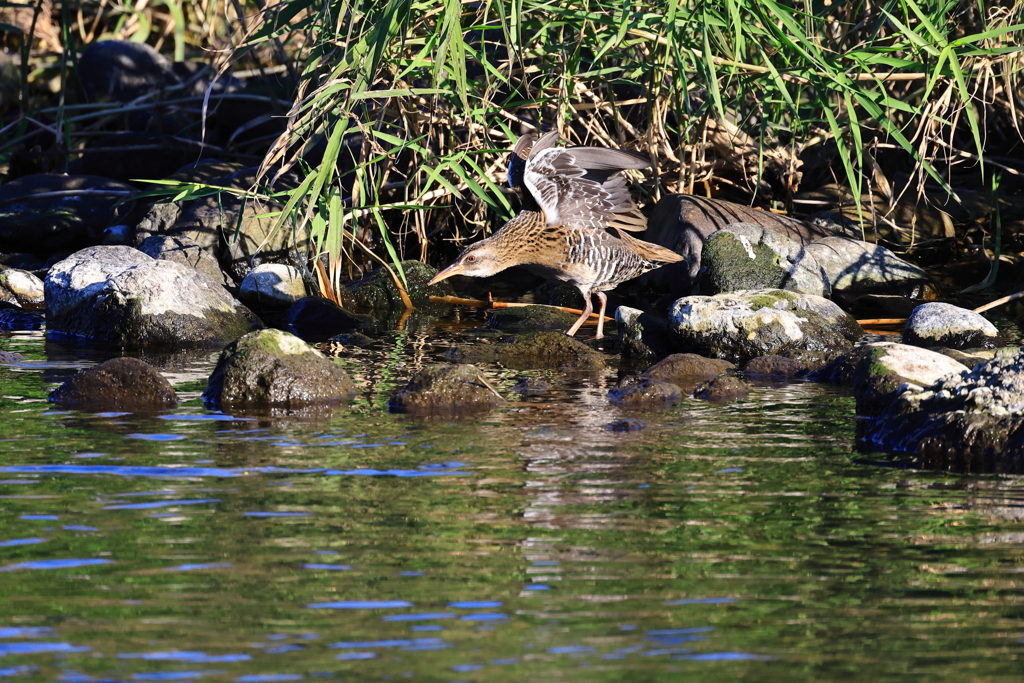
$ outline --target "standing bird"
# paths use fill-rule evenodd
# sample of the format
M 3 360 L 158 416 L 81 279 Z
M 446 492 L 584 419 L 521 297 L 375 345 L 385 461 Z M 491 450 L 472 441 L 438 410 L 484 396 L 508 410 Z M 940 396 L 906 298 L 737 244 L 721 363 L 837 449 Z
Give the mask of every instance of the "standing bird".
M 593 147 L 557 147 L 558 133 L 552 130 L 535 141 L 528 134 L 520 138 L 512 151 L 508 169 L 509 185 L 521 193 L 523 209 L 492 236 L 466 248 L 458 258 L 429 281 L 431 285 L 456 274 L 486 278 L 518 264 L 547 279 L 568 282 L 579 289 L 586 303 L 584 312 L 566 333 L 572 337 L 593 311 L 591 295 L 595 293 L 601 303 L 596 339 L 602 339 L 608 289 L 665 264 L 683 260 L 681 256 L 670 250 L 635 238 L 626 232 L 646 229 L 646 219 L 631 199 L 622 170 L 649 168 L 649 158 L 635 152 Z M 614 228 L 617 237 L 606 231 Z

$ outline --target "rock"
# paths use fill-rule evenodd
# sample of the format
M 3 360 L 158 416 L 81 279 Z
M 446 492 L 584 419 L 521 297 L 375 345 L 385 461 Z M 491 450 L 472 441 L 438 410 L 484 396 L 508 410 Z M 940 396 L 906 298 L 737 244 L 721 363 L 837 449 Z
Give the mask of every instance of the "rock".
M 544 380 L 532 377 L 524 377 L 519 379 L 512 388 L 513 391 L 523 396 L 534 396 L 546 394 L 551 388 L 551 384 Z
M 857 406 L 857 414 L 863 416 L 874 416 L 883 411 L 892 401 L 902 384 L 909 383 L 921 386 L 926 386 L 949 374 L 957 374 L 965 370 L 965 366 L 949 357 L 938 353 L 917 347 L 887 342 L 878 342 L 863 345 L 835 360 L 812 375 L 815 379 L 853 387 Z
M 355 394 L 355 385 L 342 367 L 335 363 L 294 335 L 278 330 L 266 329 L 250 333 L 227 346 L 221 354 L 203 396 L 206 405 L 219 406 L 281 407 L 296 408 L 312 404 L 335 403 L 349 399 Z
M 670 355 L 646 369 L 641 376 L 644 377 L 672 383 L 686 393 L 691 393 L 698 384 L 705 380 L 719 375 L 735 368 L 734 364 L 724 360 L 707 358 L 693 353 L 683 353 Z
M 0 266 L 0 304 L 8 304 L 29 311 L 39 310 L 45 307 L 44 294 L 44 286 L 42 280 L 27 271 Z
M 715 402 L 724 402 L 748 397 L 750 385 L 742 380 L 731 375 L 720 375 L 720 376 L 704 381 L 695 388 L 693 394 L 695 398 Z
M 465 347 L 456 347 L 447 352 L 447 358 L 457 363 L 494 363 L 506 367 L 518 369 L 547 368 L 592 371 L 605 367 L 605 362 L 601 353 L 594 350 L 579 341 L 560 332 L 534 332 L 511 337 L 496 344 L 477 345 Z
M 128 246 L 98 246 L 79 251 L 53 266 L 45 281 L 45 293 L 48 315 L 48 336 L 112 344 L 126 349 L 154 345 L 191 345 L 225 343 L 263 325 L 259 319 L 237 301 L 222 287 L 179 263 L 154 259 Z
M 112 100 L 126 102 L 180 83 L 179 77 L 175 74 L 172 62 L 144 43 L 122 40 L 105 40 L 90 44 L 78 59 L 78 75 L 87 99 L 96 102 Z
M 289 330 L 294 334 L 307 341 L 316 342 L 326 341 L 337 335 L 352 332 L 356 330 L 370 327 L 375 323 L 372 318 L 352 313 L 331 301 L 318 296 L 307 296 L 296 301 L 288 310 L 285 317 Z
M 112 359 L 77 373 L 49 395 L 49 400 L 63 407 L 94 411 L 119 411 L 148 412 L 168 409 L 177 405 L 177 397 L 169 382 L 152 366 L 136 358 L 122 357 Z
M 297 259 L 296 254 L 307 254 L 310 250 L 308 226 L 293 230 L 286 225 L 271 235 L 283 206 L 275 202 L 254 202 L 228 192 L 222 192 L 188 202 L 183 208 L 180 216 L 171 228 L 167 229 L 167 234 L 187 237 L 217 256 L 222 268 L 238 284 L 252 268 L 262 263 L 291 263 Z M 250 167 L 209 183 L 238 190 L 250 190 L 257 179 L 258 170 Z M 277 189 L 292 189 L 295 183 L 293 176 L 287 176 L 278 181 Z
M 487 383 L 478 368 L 472 365 L 433 364 L 426 366 L 414 375 L 402 391 L 391 397 L 389 404 L 391 411 L 429 415 L 433 414 L 450 415 L 467 411 L 487 410 L 504 401 Z
M 604 429 L 611 432 L 623 433 L 640 431 L 648 426 L 646 422 L 632 418 L 627 418 L 608 423 L 604 425 Z
M 667 356 L 671 352 L 672 344 L 667 321 L 634 308 L 619 305 L 615 312 L 619 341 L 620 354 L 625 358 L 648 359 Z
M 135 226 L 134 244 L 138 249 L 145 239 L 158 234 L 168 234 L 181 217 L 184 205 L 191 203 L 183 200 L 153 204 Z M 185 183 L 218 184 L 231 175 L 244 169 L 240 164 L 224 162 L 214 159 L 207 159 L 198 162 L 187 164 L 165 179 Z M 206 247 L 210 254 L 216 258 L 217 245 L 208 244 Z M 190 242 L 199 243 L 189 238 Z
M 925 270 L 900 258 L 885 247 L 844 237 L 833 236 L 820 239 L 805 246 L 806 250 L 821 266 L 835 295 L 839 295 L 849 301 L 858 296 L 869 294 L 896 295 L 912 298 L 927 298 L 934 295 L 937 289 L 932 279 Z
M 390 274 L 383 268 L 378 268 L 359 280 L 347 284 L 346 288 L 352 294 L 354 310 L 383 312 L 394 309 L 401 309 L 405 306 Z M 454 291 L 449 282 L 444 281 L 429 287 L 425 284 L 438 272 L 435 268 L 418 261 L 403 261 L 402 266 L 407 282 L 407 291 L 412 302 L 417 309 L 444 306 L 448 304 L 436 304 L 429 301 L 429 296 L 454 296 Z
M 24 331 L 40 329 L 45 323 L 45 318 L 37 313 L 24 311 L 16 308 L 0 308 L 0 330 L 19 330 Z
M 675 301 L 670 316 L 670 327 L 677 349 L 715 358 L 736 360 L 797 350 L 837 355 L 850 350 L 852 342 L 863 334 L 856 321 L 832 302 L 820 297 L 774 289 L 711 296 L 690 296 Z
M 182 137 L 146 131 L 135 131 L 118 133 L 100 138 L 92 139 L 70 165 L 69 172 L 76 175 L 94 175 L 141 187 L 146 185 L 147 181 L 164 179 L 173 174 L 184 165 L 210 155 L 206 147 L 197 141 L 193 142 Z
M 261 264 L 248 273 L 243 280 L 239 289 L 239 298 L 250 307 L 260 309 L 279 309 L 287 308 L 307 295 L 301 271 L 292 266 L 281 264 Z
M 187 266 L 203 274 L 222 286 L 228 286 L 233 285 L 232 280 L 223 273 L 215 257 L 208 251 L 203 249 L 191 239 L 182 236 L 152 235 L 146 239 L 138 246 L 139 250 L 155 259 L 173 261 Z
M 747 362 L 743 369 L 744 375 L 753 376 L 779 378 L 790 378 L 808 374 L 810 370 L 807 365 L 794 359 L 776 355 L 771 355 L 754 358 Z
M 23 356 L 15 352 L 0 350 L 0 363 L 14 363 L 19 362 L 23 360 Z
M 637 381 L 623 384 L 608 391 L 609 398 L 612 402 L 622 406 L 634 408 L 669 405 L 676 403 L 683 395 L 683 390 L 675 384 L 665 381 L 644 376 Z
M 707 238 L 703 248 L 703 271 L 700 282 L 701 293 L 710 295 L 744 290 L 779 289 L 827 297 L 830 293 L 830 286 L 816 260 L 796 241 L 766 228 L 749 223 L 739 223 L 726 226 Z
M 761 226 L 795 241 L 802 245 L 832 234 L 830 230 L 802 221 L 726 201 L 689 195 L 666 195 L 658 203 L 648 221 L 648 228 L 644 236 L 645 240 L 671 249 L 684 257 L 682 262 L 663 266 L 643 276 L 641 282 L 652 285 L 657 289 L 676 296 L 688 294 L 697 281 L 701 268 L 704 243 L 709 236 L 723 227 L 735 223 L 750 223 Z
M 487 328 L 511 332 L 558 331 L 565 332 L 579 317 L 550 306 L 532 305 L 522 307 L 500 308 L 494 310 L 487 322 Z
M 52 252 L 64 249 L 76 249 L 100 242 L 105 227 L 123 222 L 134 207 L 134 201 L 117 204 L 137 192 L 133 188 L 118 182 L 94 176 L 74 176 L 39 174 L 18 178 L 0 187 L 0 251 L 29 251 L 35 253 Z M 54 196 L 58 192 L 66 195 Z
M 376 340 L 369 336 L 358 332 L 351 332 L 332 336 L 326 343 L 325 346 L 341 353 L 346 347 L 367 348 L 376 343 Z
M 902 452 L 911 454 L 913 464 L 922 467 L 972 473 L 987 472 L 1024 473 L 1024 352 L 1017 349 L 1009 353 L 1003 351 L 994 359 L 978 365 L 969 371 L 963 368 L 927 385 L 908 383 L 900 389 L 896 398 L 875 420 L 862 420 L 859 436 L 863 448 Z
M 927 348 L 940 346 L 955 349 L 978 348 L 996 348 L 998 340 L 998 329 L 979 313 L 945 303 L 931 302 L 916 307 L 906 322 L 902 338 L 903 343 Z

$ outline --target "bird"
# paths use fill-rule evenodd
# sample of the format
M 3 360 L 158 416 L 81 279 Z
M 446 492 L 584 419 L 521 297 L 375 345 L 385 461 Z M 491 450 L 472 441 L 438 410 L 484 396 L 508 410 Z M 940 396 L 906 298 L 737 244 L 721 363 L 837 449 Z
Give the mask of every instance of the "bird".
M 596 339 L 602 339 L 608 290 L 665 264 L 681 261 L 683 257 L 669 249 L 638 239 L 627 233 L 646 230 L 646 219 L 631 198 L 622 170 L 650 168 L 649 158 L 637 152 L 597 147 L 559 147 L 559 132 L 550 131 L 535 141 L 528 133 L 519 138 L 511 153 L 508 168 L 508 182 L 522 197 L 522 210 L 491 236 L 469 246 L 450 265 L 438 272 L 428 284 L 432 285 L 454 275 L 488 277 L 513 266 L 521 266 L 549 280 L 571 283 L 581 292 L 586 303 L 584 311 L 566 333 L 572 337 L 593 312 L 592 295 L 596 295 L 600 303 Z

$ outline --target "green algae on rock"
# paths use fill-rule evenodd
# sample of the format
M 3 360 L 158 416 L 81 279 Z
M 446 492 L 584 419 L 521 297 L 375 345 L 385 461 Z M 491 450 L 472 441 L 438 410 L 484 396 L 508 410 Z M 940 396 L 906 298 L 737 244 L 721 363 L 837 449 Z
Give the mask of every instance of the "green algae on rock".
M 388 407 L 394 412 L 405 412 L 425 415 L 436 414 L 447 416 L 460 411 L 487 410 L 504 401 L 486 381 L 479 369 L 472 365 L 431 364 L 425 367 L 412 377 L 402 391 L 391 397 Z
M 516 369 L 549 368 L 590 371 L 602 369 L 607 365 L 602 354 L 579 341 L 560 332 L 541 331 L 514 336 L 495 344 L 461 347 L 455 347 L 446 354 L 449 359 L 458 363 L 492 363 Z

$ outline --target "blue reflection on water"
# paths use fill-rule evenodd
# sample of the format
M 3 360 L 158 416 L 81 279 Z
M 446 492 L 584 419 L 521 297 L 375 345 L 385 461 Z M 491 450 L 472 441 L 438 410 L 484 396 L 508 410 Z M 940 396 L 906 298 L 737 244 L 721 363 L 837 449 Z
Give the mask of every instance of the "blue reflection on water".
M 34 538 L 13 539 L 0 542 L 0 547 L 8 547 L 37 544 L 45 542 L 48 540 L 44 538 L 32 537 Z
M 460 621 L 491 621 L 509 619 L 508 615 L 503 613 L 479 613 L 475 614 L 470 614 L 460 617 Z
M 74 646 L 65 642 L 19 642 L 17 643 L 0 643 L 0 656 L 19 655 L 32 654 L 50 652 L 75 653 L 91 651 L 89 646 Z
M 318 603 L 312 603 L 305 605 L 311 609 L 384 609 L 410 607 L 414 605 L 410 602 L 399 600 L 384 600 L 382 601 L 342 601 Z
M 180 571 L 190 571 L 220 568 L 230 568 L 234 566 L 233 563 L 227 562 L 220 562 L 218 563 L 194 564 L 185 564 L 173 567 L 168 567 L 163 570 L 169 572 Z
M 151 509 L 184 505 L 193 505 L 220 502 L 220 499 L 191 499 L 189 500 L 179 500 L 157 501 L 142 503 L 105 506 L 103 510 Z
M 349 565 L 316 563 L 305 563 L 302 568 L 317 570 L 350 570 L 353 568 Z
M 503 603 L 500 601 L 460 601 L 447 604 L 448 608 L 467 609 L 480 609 L 500 607 Z
M 341 660 L 365 660 L 377 658 L 377 653 L 373 652 L 348 652 L 346 653 L 342 653 L 336 656 L 336 659 Z
M 156 441 L 173 441 L 186 439 L 187 437 L 183 435 L 167 434 L 148 434 L 135 433 L 126 435 L 126 438 L 132 439 Z
M 117 658 L 126 659 L 141 659 L 149 661 L 173 661 L 203 663 L 251 661 L 251 655 L 243 653 L 218 655 L 210 655 L 203 652 L 191 651 L 166 651 L 162 652 L 140 653 L 119 653 Z
M 50 637 L 55 635 L 52 629 L 48 627 L 0 627 L 0 639 L 15 638 L 27 638 Z
M 703 604 L 725 604 L 737 602 L 735 598 L 693 598 L 691 599 L 684 599 L 665 601 L 661 604 L 668 606 Z
M 300 674 L 256 674 L 241 676 L 234 679 L 237 683 L 274 683 L 282 681 L 290 681 L 301 680 L 305 677 Z
M 423 645 L 434 645 L 443 644 L 444 642 L 441 638 L 433 637 L 431 638 L 395 639 L 390 639 L 374 641 L 364 641 L 340 642 L 331 644 L 327 647 L 335 649 L 357 649 L 380 648 L 405 648 Z
M 60 569 L 96 565 L 113 564 L 111 560 L 95 558 L 89 558 L 85 559 L 62 559 L 33 561 L 14 564 L 0 567 L 0 572 L 12 571 L 24 569 L 28 569 L 32 570 L 39 569 Z
M 440 613 L 418 613 L 408 614 L 388 615 L 382 618 L 383 621 L 390 622 L 415 621 L 427 620 L 446 619 L 456 618 L 457 614 L 442 612 Z

